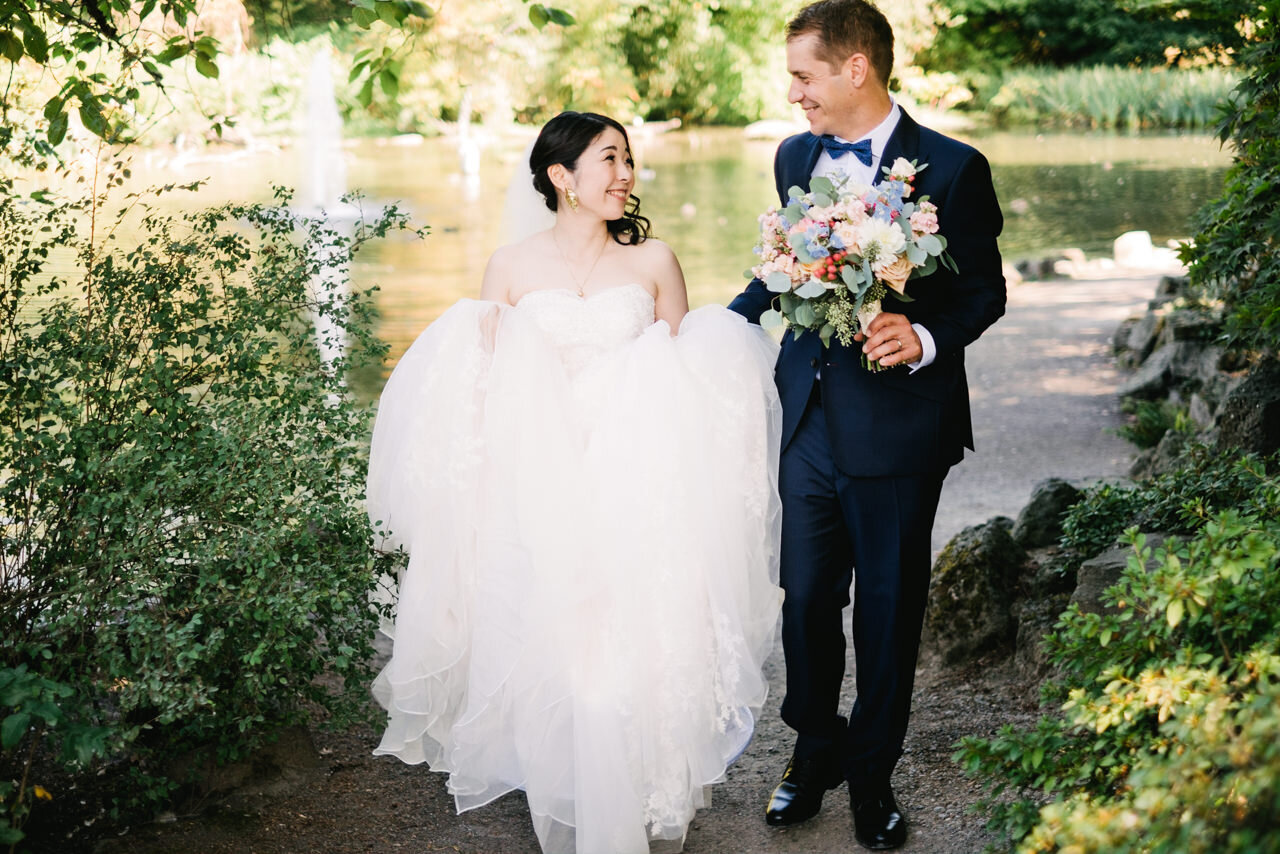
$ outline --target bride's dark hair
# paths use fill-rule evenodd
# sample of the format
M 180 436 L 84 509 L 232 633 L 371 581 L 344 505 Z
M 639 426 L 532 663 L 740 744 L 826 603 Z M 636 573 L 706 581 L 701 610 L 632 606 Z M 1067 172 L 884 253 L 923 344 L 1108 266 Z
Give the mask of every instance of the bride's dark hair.
M 548 169 L 555 164 L 560 164 L 573 171 L 582 152 L 607 128 L 614 128 L 622 134 L 630 157 L 629 139 L 623 125 L 609 117 L 597 113 L 565 111 L 552 118 L 542 129 L 531 150 L 529 163 L 533 176 L 534 187 L 543 197 L 548 208 L 555 213 L 557 209 L 558 199 L 555 187 L 548 176 Z M 650 236 L 651 222 L 639 213 L 640 201 L 634 194 L 629 197 L 623 216 L 619 219 L 606 222 L 607 230 L 619 244 L 638 245 Z

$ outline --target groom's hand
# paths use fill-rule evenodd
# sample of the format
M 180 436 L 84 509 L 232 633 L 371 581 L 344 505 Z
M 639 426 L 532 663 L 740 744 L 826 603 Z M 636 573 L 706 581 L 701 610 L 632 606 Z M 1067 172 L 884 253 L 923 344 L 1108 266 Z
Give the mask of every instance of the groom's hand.
M 923 349 L 918 336 L 906 315 L 882 312 L 873 319 L 867 330 L 869 334 L 865 336 L 859 331 L 854 340 L 863 342 L 862 352 L 885 367 L 893 366 L 902 363 L 909 364 L 917 361 L 923 356 Z

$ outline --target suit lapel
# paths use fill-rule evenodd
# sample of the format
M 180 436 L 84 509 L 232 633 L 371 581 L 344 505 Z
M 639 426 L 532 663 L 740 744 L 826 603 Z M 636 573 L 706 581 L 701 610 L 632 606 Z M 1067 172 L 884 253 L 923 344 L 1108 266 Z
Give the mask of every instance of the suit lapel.
M 918 155 L 920 130 L 919 125 L 902 109 L 898 123 L 886 144 L 879 163 L 880 170 L 878 175 L 874 176 L 873 184 L 878 184 L 884 179 L 885 175 L 883 168 L 892 165 L 897 158 L 902 157 L 910 161 Z
M 816 136 L 810 133 L 805 135 L 796 149 L 794 155 L 789 158 L 783 175 L 784 181 L 779 189 L 782 203 L 787 203 L 786 192 L 792 186 L 800 186 L 804 191 L 808 192 L 813 170 L 822 151 L 822 147 Z

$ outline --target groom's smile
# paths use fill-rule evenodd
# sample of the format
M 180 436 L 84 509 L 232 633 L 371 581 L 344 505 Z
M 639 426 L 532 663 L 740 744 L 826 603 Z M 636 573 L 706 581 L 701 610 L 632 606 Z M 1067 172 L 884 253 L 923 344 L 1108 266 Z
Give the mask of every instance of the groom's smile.
M 787 65 L 791 80 L 788 96 L 789 103 L 798 104 L 802 109 L 814 135 L 833 134 L 852 141 L 884 118 L 883 112 L 873 117 L 868 113 L 878 110 L 873 97 L 864 90 L 868 67 L 866 57 L 857 53 L 840 64 L 832 63 L 823 49 L 822 42 L 816 34 L 806 33 L 789 39 L 786 48 Z

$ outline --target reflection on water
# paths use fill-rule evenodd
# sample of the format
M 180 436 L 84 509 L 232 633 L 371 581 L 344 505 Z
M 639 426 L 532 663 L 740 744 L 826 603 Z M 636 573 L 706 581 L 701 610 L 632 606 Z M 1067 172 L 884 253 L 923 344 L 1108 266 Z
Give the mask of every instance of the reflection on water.
M 1156 242 L 1188 236 L 1191 213 L 1219 192 L 1229 157 L 1212 138 L 1200 136 L 1154 136 L 991 134 L 969 139 L 989 156 L 1007 222 L 1000 246 L 1008 259 L 1074 245 L 1092 253 L 1108 252 L 1112 240 L 1125 230 L 1146 229 Z M 353 270 L 356 286 L 380 285 L 381 336 L 390 343 L 394 361 L 421 329 L 459 298 L 476 295 L 487 257 L 505 239 L 498 233 L 504 192 L 528 138 L 513 137 L 483 149 L 479 175 L 464 182 L 454 144 L 444 138 L 403 145 L 387 140 L 360 140 L 346 144 L 347 181 L 375 205 L 397 200 L 432 231 L 426 242 L 396 239 L 365 248 Z M 632 139 L 641 175 L 636 191 L 657 235 L 673 246 L 686 272 L 692 305 L 728 301 L 746 283 L 741 274 L 752 262 L 758 212 L 775 201 L 772 174 L 775 141 L 747 141 L 737 129 L 710 129 Z M 211 180 L 198 196 L 203 204 L 228 199 L 267 200 L 270 182 L 296 184 L 301 179 L 298 152 L 286 151 L 222 161 L 205 161 L 157 170 L 135 169 L 135 180 L 151 183 L 207 177 Z M 362 393 L 373 394 L 381 381 L 375 377 L 354 384 Z

